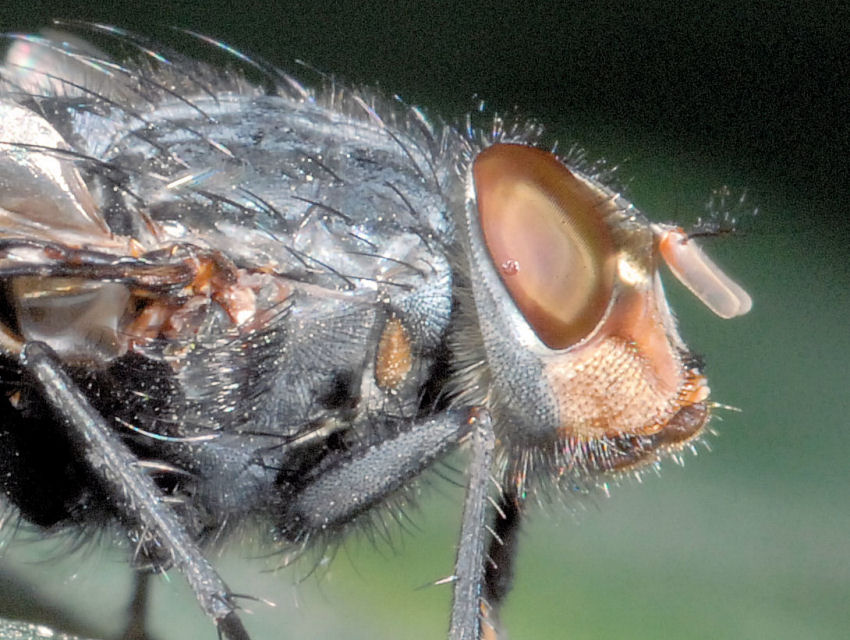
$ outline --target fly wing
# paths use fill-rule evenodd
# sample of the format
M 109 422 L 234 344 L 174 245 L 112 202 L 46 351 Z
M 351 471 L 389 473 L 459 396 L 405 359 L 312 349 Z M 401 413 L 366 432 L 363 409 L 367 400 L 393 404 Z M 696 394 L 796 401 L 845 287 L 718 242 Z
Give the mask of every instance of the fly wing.
M 0 105 L 0 236 L 38 239 L 53 242 L 66 242 L 70 239 L 84 245 L 108 246 L 115 243 L 105 221 L 98 212 L 91 195 L 74 163 L 75 154 L 62 136 L 47 120 L 29 109 L 8 100 L 1 100 Z
M 126 255 L 129 251 L 128 240 L 115 235 L 80 171 L 98 166 L 99 144 L 108 143 L 115 128 L 121 127 L 122 118 L 101 118 L 97 114 L 105 105 L 130 102 L 131 90 L 123 67 L 111 61 L 108 55 L 78 37 L 47 29 L 42 35 L 10 34 L 11 43 L 0 66 L 0 237 L 32 240 Z M 82 103 L 83 124 L 66 115 L 78 110 Z
M 13 41 L 6 54 L 2 69 L 4 80 L 22 95 L 37 95 L 84 96 L 90 92 L 92 87 L 104 85 L 102 77 L 104 71 L 103 62 L 109 59 L 108 55 L 90 43 L 78 37 L 52 29 L 44 29 L 40 35 L 24 34 L 12 34 Z

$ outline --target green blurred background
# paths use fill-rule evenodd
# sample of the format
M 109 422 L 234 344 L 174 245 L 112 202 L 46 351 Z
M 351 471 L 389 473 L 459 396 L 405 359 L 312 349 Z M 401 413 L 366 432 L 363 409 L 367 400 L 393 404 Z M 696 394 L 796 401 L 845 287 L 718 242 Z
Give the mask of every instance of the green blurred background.
M 0 10 L 1 30 L 37 30 L 53 16 L 102 20 L 168 39 L 168 24 L 193 28 L 289 68 L 296 57 L 353 82 L 373 83 L 458 122 L 481 98 L 494 110 L 532 116 L 544 124 L 551 139 L 580 143 L 591 156 L 619 165 L 632 200 L 654 220 L 694 222 L 714 188 L 727 185 L 760 211 L 742 222 L 743 234 L 711 242 L 708 252 L 748 289 L 756 302 L 751 315 L 721 322 L 668 277 L 668 290 L 688 345 L 705 355 L 715 400 L 741 408 L 741 412 L 719 411 L 711 453 L 688 458 L 684 470 L 669 462 L 660 476 L 626 483 L 603 496 L 539 508 L 523 534 L 517 581 L 504 616 L 511 638 L 844 638 L 850 633 L 850 402 L 848 397 L 850 290 L 847 157 L 849 144 L 850 10 L 835 3 L 695 3 L 691 6 L 647 1 L 601 7 L 562 1 L 516 7 L 514 3 L 364 3 L 346 2 L 138 3 L 99 9 L 42 2 L 7 2 Z M 398 536 L 393 546 L 350 539 L 319 575 L 300 580 L 310 563 L 274 575 L 263 571 L 270 562 L 229 555 L 219 566 L 234 589 L 278 602 L 276 610 L 256 602 L 246 621 L 256 640 L 271 638 L 440 638 L 446 632 L 450 595 L 448 587 L 420 587 L 451 572 L 462 495 L 444 482 L 434 482 L 415 518 L 421 530 L 413 536 Z M 97 551 L 60 562 L 32 562 L 57 546 L 20 542 L 6 547 L 0 562 L 0 616 L 29 616 L 103 638 L 117 634 L 130 579 L 120 552 Z M 158 638 L 215 638 L 179 576 L 156 584 L 152 614 Z

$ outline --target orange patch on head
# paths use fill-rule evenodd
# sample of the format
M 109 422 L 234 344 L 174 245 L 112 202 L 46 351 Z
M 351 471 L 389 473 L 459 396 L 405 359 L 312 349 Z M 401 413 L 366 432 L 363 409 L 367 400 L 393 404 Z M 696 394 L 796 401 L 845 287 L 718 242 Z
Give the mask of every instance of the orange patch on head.
M 399 318 L 393 317 L 386 323 L 377 348 L 375 366 L 375 378 L 379 387 L 388 390 L 396 389 L 400 386 L 412 368 L 413 359 L 410 340 L 407 331 Z
M 651 433 L 660 428 L 675 412 L 674 402 L 678 394 L 675 388 L 671 392 L 659 384 L 651 365 L 632 343 L 618 337 L 606 337 L 569 362 L 549 367 L 550 383 L 560 405 L 561 427 L 566 432 L 586 439 L 615 435 L 621 433 Z
M 625 435 L 651 435 L 663 430 L 683 408 L 704 401 L 709 393 L 704 378 L 697 372 L 686 367 L 678 351 L 670 342 L 660 319 L 651 293 L 631 291 L 619 299 L 600 334 L 574 351 L 552 361 L 546 368 L 550 383 L 559 403 L 561 429 L 566 435 L 587 439 Z

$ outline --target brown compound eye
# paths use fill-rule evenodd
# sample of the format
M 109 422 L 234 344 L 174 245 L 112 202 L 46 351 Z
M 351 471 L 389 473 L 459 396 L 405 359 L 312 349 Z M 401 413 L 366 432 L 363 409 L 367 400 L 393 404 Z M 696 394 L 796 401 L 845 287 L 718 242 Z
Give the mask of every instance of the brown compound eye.
M 598 209 L 605 197 L 574 175 L 549 152 L 517 144 L 496 144 L 481 152 L 474 161 L 473 174 L 480 222 L 486 246 L 501 278 L 522 314 L 544 344 L 553 349 L 563 349 L 575 344 L 587 336 L 601 320 L 608 306 L 614 285 L 616 254 L 610 231 Z

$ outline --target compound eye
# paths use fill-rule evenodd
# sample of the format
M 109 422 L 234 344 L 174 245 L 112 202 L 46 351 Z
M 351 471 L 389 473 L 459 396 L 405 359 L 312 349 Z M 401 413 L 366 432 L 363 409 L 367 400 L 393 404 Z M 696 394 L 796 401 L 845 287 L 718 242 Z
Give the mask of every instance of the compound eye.
M 564 349 L 582 340 L 597 326 L 607 309 L 614 285 L 616 254 L 610 231 L 599 210 L 605 197 L 574 175 L 549 152 L 517 144 L 496 144 L 482 151 L 473 162 L 473 174 L 479 218 L 486 246 L 500 276 L 516 305 L 543 343 L 552 349 Z

